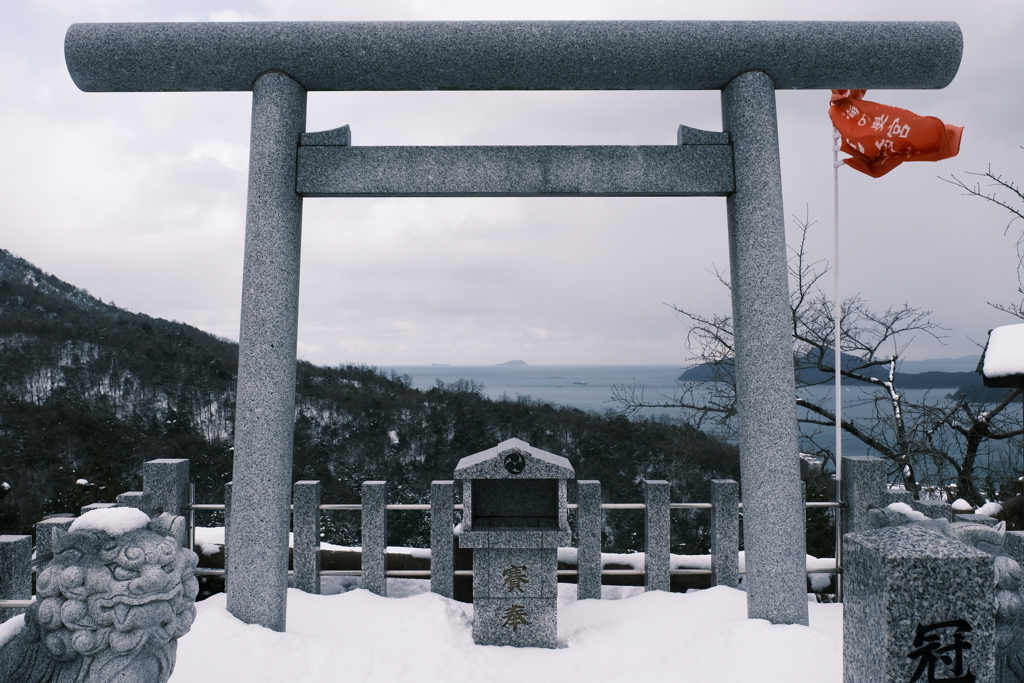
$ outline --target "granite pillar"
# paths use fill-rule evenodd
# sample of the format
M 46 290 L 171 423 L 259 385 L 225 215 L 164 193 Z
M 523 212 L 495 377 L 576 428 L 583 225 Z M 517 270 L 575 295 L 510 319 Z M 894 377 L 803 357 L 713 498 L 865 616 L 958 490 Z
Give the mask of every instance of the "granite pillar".
M 912 524 L 847 534 L 844 543 L 843 671 L 845 683 L 899 683 L 947 680 L 995 683 L 995 635 L 996 593 L 994 557 L 946 535 Z
M 845 504 L 843 512 L 843 531 L 847 533 L 871 530 L 873 526 L 870 521 L 869 510 L 873 508 L 885 508 L 889 503 L 886 484 L 887 462 L 879 458 L 868 456 L 843 456 L 842 498 Z
M 362 486 L 362 529 L 361 554 L 362 588 L 385 597 L 387 593 L 386 573 L 387 567 L 387 481 L 365 481 Z
M 185 459 L 156 459 L 144 463 L 143 476 L 143 492 L 149 496 L 149 502 L 152 507 L 150 512 L 158 515 L 162 512 L 166 512 L 173 516 L 184 516 L 189 502 L 189 461 Z
M 227 607 L 241 621 L 283 631 L 285 627 L 296 370 L 296 353 L 302 200 L 295 192 L 295 171 L 298 140 L 306 125 L 306 90 L 282 72 L 270 71 L 259 77 L 253 88 L 248 197 L 241 313 L 233 474 L 233 518 L 228 541 L 233 558 L 232 580 L 227 587 Z
M 645 510 L 645 591 L 655 590 L 670 591 L 670 483 L 663 480 L 644 480 Z
M 120 494 L 116 497 L 116 501 L 119 505 L 138 509 L 146 513 L 147 515 L 154 516 L 152 500 L 152 495 L 143 491 L 129 491 Z
M 732 480 L 712 480 L 711 485 L 712 504 L 711 517 L 711 546 L 712 584 L 737 587 L 739 578 L 739 565 L 738 561 L 739 543 L 739 517 L 738 508 L 739 484 Z
M 430 494 L 431 558 L 431 591 L 448 598 L 454 598 L 454 480 L 431 481 Z
M 801 548 L 804 555 L 806 555 L 807 518 L 807 485 L 805 481 L 800 481 L 800 497 L 802 513 L 800 517 L 801 526 L 800 537 L 802 540 Z
M 67 516 L 69 517 L 52 517 L 36 523 L 35 528 L 35 550 L 36 558 L 40 560 L 45 557 L 52 554 L 52 549 L 54 541 L 54 536 L 55 530 L 58 535 L 66 534 L 71 524 L 75 521 L 76 517 Z M 39 565 L 40 572 L 45 565 Z
M 319 481 L 299 481 L 293 485 L 293 583 L 294 587 L 309 593 L 320 594 L 320 517 L 321 485 Z
M 0 535 L 0 600 L 29 600 L 32 596 L 32 569 L 31 565 L 32 547 L 32 537 L 27 535 Z M 0 623 L 24 612 L 25 608 L 0 608 Z
M 944 519 L 948 521 L 952 521 L 952 505 L 944 501 L 936 500 L 912 500 L 906 501 L 912 509 L 923 514 L 932 519 Z
M 577 480 L 578 497 L 577 520 L 578 551 L 577 564 L 578 573 L 577 582 L 577 599 L 601 599 L 602 537 L 604 522 L 601 506 L 602 499 L 600 482 L 595 480 Z
M 226 540 L 230 537 L 231 519 L 231 500 L 232 482 L 227 482 L 225 485 L 224 506 L 224 527 L 225 531 L 224 558 L 224 571 L 225 587 L 227 584 L 229 573 L 229 567 L 230 549 Z
M 80 515 L 83 515 L 93 510 L 110 508 L 113 507 L 119 507 L 118 503 L 94 503 L 82 507 L 80 510 Z
M 723 127 L 733 142 L 736 189 L 727 199 L 739 441 L 743 487 L 748 616 L 785 624 L 807 624 L 806 582 L 799 461 L 785 232 L 774 85 L 771 78 L 763 72 L 749 71 L 734 78 L 722 91 Z
M 864 491 L 872 496 L 872 505 L 879 507 L 894 503 L 904 503 L 908 505 L 914 510 L 923 514 L 931 519 L 943 519 L 953 522 L 952 505 L 942 500 L 923 499 L 915 500 L 912 493 L 904 489 L 889 489 L 885 472 L 885 468 L 882 468 L 882 473 L 870 475 L 881 482 L 880 486 L 885 492 L 885 497 L 880 500 L 875 500 L 876 493 L 872 488 L 870 482 L 865 482 L 868 488 Z

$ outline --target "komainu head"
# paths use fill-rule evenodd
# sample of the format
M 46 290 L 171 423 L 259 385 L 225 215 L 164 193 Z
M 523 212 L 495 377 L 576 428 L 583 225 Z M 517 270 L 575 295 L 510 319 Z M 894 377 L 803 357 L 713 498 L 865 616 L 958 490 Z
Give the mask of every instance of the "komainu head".
M 88 683 L 166 683 L 174 666 L 177 639 L 188 632 L 194 619 L 198 583 L 194 575 L 197 559 L 196 553 L 182 547 L 184 519 L 166 514 L 151 520 L 142 512 L 127 507 L 89 512 L 77 520 L 68 533 L 53 540 L 54 557 L 36 579 L 37 602 L 27 611 L 18 662 L 4 656 L 9 665 L 14 664 L 12 680 L 27 683 L 72 680 Z M 99 511 L 106 514 L 89 519 Z

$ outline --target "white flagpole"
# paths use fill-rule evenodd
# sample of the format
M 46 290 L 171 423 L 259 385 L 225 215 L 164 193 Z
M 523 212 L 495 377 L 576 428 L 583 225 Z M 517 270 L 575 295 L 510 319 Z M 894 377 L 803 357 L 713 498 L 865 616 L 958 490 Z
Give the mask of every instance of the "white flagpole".
M 841 303 L 839 274 L 840 270 L 839 253 L 839 168 L 842 164 L 839 158 L 841 139 L 839 131 L 833 127 L 833 147 L 834 231 L 834 300 L 835 402 L 835 478 L 836 482 L 835 501 L 841 505 L 836 509 L 835 522 L 836 537 L 835 542 L 835 555 L 837 569 L 842 566 L 842 488 L 842 392 L 841 369 Z M 836 601 L 842 603 L 842 574 L 836 574 Z

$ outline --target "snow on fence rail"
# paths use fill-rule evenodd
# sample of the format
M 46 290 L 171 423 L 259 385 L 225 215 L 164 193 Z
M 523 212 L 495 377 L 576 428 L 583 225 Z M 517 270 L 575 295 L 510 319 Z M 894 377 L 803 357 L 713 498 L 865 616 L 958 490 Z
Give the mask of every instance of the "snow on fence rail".
M 575 558 L 576 569 L 558 569 L 559 577 L 576 577 L 579 586 L 599 587 L 604 577 L 635 577 L 655 574 L 665 579 L 682 575 L 711 575 L 713 585 L 736 585 L 742 573 L 738 540 L 739 511 L 738 484 L 730 480 L 712 481 L 712 503 L 671 503 L 657 495 L 652 503 L 651 487 L 645 482 L 645 503 L 601 503 L 600 482 L 581 482 L 580 502 L 567 505 L 577 511 L 578 553 Z M 362 504 L 321 504 L 319 481 L 296 482 L 293 493 L 293 579 L 296 587 L 317 594 L 321 576 L 381 576 L 401 578 L 430 578 L 431 590 L 452 598 L 455 578 L 472 576 L 472 570 L 455 568 L 452 535 L 452 513 L 431 515 L 430 569 L 387 569 L 387 511 L 462 511 L 463 506 L 454 502 L 454 481 L 432 482 L 429 504 L 387 504 L 387 482 L 364 482 Z M 151 514 L 162 511 L 185 516 L 189 524 L 188 544 L 195 548 L 195 513 L 201 511 L 225 511 L 226 525 L 230 525 L 230 482 L 226 488 L 226 504 L 194 503 L 194 486 L 188 479 L 188 460 L 165 460 L 148 461 L 144 467 L 144 490 L 119 494 L 117 502 L 88 505 L 81 511 L 119 505 L 137 507 Z M 30 536 L 0 536 L 0 567 L 16 580 L 0 582 L 0 622 L 32 605 L 32 573 L 43 570 L 54 527 L 67 528 L 74 517 L 47 519 L 37 525 L 35 550 Z M 320 569 L 319 519 L 322 511 L 363 511 L 363 538 L 359 569 Z M 669 514 L 648 512 L 667 506 L 668 510 L 705 509 L 712 511 L 710 568 L 680 566 L 679 557 L 669 554 L 670 537 Z M 636 553 L 632 568 L 604 568 L 600 544 L 604 510 L 645 510 L 645 553 Z M 217 576 L 230 574 L 229 551 L 223 569 L 197 568 L 196 576 Z M 809 566 L 806 573 L 842 575 L 842 566 Z M 846 506 L 835 502 L 806 502 L 806 508 L 836 508 Z

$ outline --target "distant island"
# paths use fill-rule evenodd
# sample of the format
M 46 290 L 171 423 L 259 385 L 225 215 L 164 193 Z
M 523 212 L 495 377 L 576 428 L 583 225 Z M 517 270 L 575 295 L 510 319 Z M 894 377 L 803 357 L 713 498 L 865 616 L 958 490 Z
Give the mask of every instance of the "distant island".
M 897 385 L 903 389 L 954 389 L 944 397 L 952 400 L 960 396 L 972 402 L 997 403 L 1005 398 L 1007 390 L 984 387 L 982 377 L 977 371 L 922 370 L 923 368 L 938 367 L 958 368 L 978 363 L 974 355 L 959 358 L 918 361 L 904 361 L 897 376 Z M 686 369 L 676 380 L 680 382 L 700 382 L 713 381 L 716 376 L 712 363 L 702 363 Z M 822 372 L 809 366 L 798 373 L 798 379 L 809 385 L 827 385 L 835 374 Z M 887 380 L 888 366 L 879 366 L 865 371 L 866 375 Z M 856 357 L 843 354 L 844 364 L 860 362 Z M 847 379 L 843 381 L 856 385 L 867 386 L 865 382 Z M 1022 402 L 1024 396 L 1018 395 L 1013 402 Z M 727 367 L 732 365 L 731 357 L 724 362 Z
M 432 363 L 433 368 L 434 367 L 450 367 L 450 364 L 446 363 Z
M 511 360 L 504 363 L 496 364 L 496 366 L 512 366 L 523 367 L 529 365 L 525 361 L 521 360 Z

